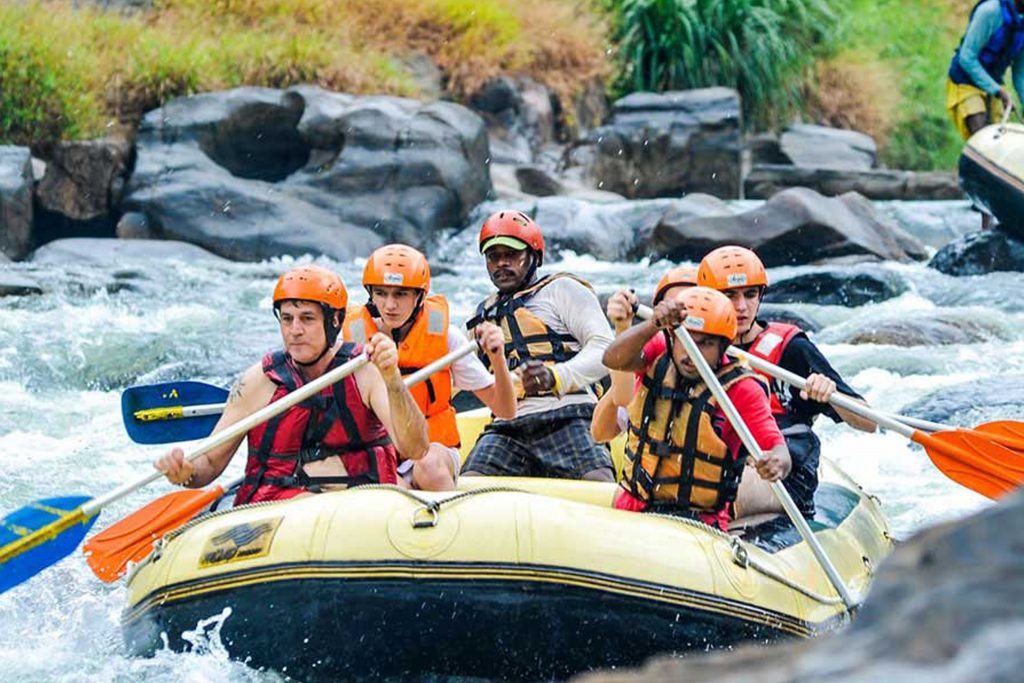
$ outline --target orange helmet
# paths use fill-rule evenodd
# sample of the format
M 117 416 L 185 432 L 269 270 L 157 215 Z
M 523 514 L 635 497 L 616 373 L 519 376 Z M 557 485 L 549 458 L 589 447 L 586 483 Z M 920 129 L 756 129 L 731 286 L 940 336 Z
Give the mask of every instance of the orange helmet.
M 348 300 L 347 291 L 341 276 L 325 268 L 313 265 L 306 265 L 296 267 L 282 275 L 276 284 L 273 296 L 274 311 L 276 316 L 283 302 L 290 300 L 312 301 L 320 304 L 324 315 L 324 326 L 327 342 L 323 352 L 306 366 L 315 363 L 334 345 L 340 332 Z M 335 324 L 335 313 L 339 313 L 339 323 Z
M 678 296 L 687 308 L 687 316 L 682 324 L 689 330 L 706 334 L 724 337 L 731 341 L 737 333 L 737 322 L 734 308 L 730 300 L 723 294 L 716 290 L 701 286 L 694 286 L 684 290 Z
M 391 244 L 379 248 L 372 253 L 365 265 L 362 282 L 369 292 L 371 286 L 395 286 L 421 290 L 428 293 L 430 286 L 430 269 L 426 257 L 419 251 L 409 246 L 400 244 Z
M 657 305 L 664 297 L 668 289 L 675 287 L 685 287 L 697 285 L 697 267 L 689 265 L 684 265 L 672 269 L 665 273 L 659 281 L 654 294 L 652 305 Z
M 314 265 L 303 265 L 292 269 L 281 276 L 276 285 L 273 296 L 274 308 L 279 308 L 281 303 L 287 300 L 298 300 L 313 301 L 336 310 L 344 310 L 348 301 L 348 294 L 342 278 L 337 274 L 325 268 Z
M 491 245 L 503 245 L 519 249 L 529 247 L 538 253 L 539 262 L 543 261 L 544 248 L 545 248 L 543 236 L 539 227 L 531 218 L 521 211 L 510 210 L 497 212 L 489 216 L 483 223 L 479 237 L 479 244 L 480 252 L 484 253 Z
M 699 285 L 721 290 L 741 287 L 760 286 L 767 286 L 768 282 L 764 265 L 754 252 L 749 249 L 737 246 L 725 246 L 716 249 L 707 254 L 700 263 L 697 280 Z

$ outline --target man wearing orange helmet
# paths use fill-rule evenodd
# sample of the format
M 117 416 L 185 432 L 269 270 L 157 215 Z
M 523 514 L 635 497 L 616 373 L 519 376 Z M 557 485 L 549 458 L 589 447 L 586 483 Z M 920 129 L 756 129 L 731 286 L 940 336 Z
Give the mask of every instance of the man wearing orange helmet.
M 441 294 L 430 295 L 430 269 L 426 256 L 409 246 L 394 244 L 379 248 L 368 258 L 363 275 L 363 284 L 369 296 L 367 304 L 350 309 L 345 318 L 343 336 L 346 340 L 362 342 L 380 331 L 392 338 L 398 347 L 398 365 L 402 374 L 410 374 L 469 343 L 465 336 L 450 325 L 448 301 Z M 451 403 L 452 387 L 472 392 L 499 418 L 515 418 L 516 399 L 511 377 L 505 363 L 504 346 L 501 330 L 491 323 L 482 323 L 476 330 L 476 337 L 495 371 L 493 376 L 475 355 L 468 354 L 409 390 L 426 419 L 431 443 L 426 456 L 416 461 L 403 460 L 399 465 L 400 484 L 424 490 L 453 490 L 461 462 L 455 410 Z
M 682 344 L 675 339 L 674 328 L 685 325 L 702 355 L 712 369 L 765 455 L 754 467 L 764 482 L 778 481 L 788 473 L 791 464 L 784 439 L 771 416 L 767 394 L 761 381 L 745 366 L 727 361 L 725 351 L 736 332 L 736 319 L 731 303 L 721 293 L 696 285 L 673 293 L 657 303 L 652 318 L 621 333 L 604 354 L 604 363 L 613 370 L 636 372 L 640 381 L 639 390 L 629 403 L 626 457 L 615 507 L 627 510 L 658 512 L 694 518 L 727 531 L 732 504 L 736 501 L 745 461 L 739 436 L 724 415 Z
M 366 342 L 365 350 L 371 362 L 337 383 L 249 431 L 245 478 L 236 496 L 235 505 L 283 499 L 328 488 L 373 483 L 396 483 L 396 453 L 413 460 L 423 457 L 428 449 L 426 422 L 401 378 L 395 344 L 387 335 L 377 334 Z M 349 296 L 339 275 L 313 265 L 296 267 L 280 277 L 273 293 L 274 311 L 279 321 L 284 350 L 266 354 L 261 362 L 247 369 L 232 388 L 215 433 L 239 421 L 358 355 L 364 347 L 349 343 L 337 344 Z M 190 462 L 184 460 L 182 449 L 174 447 L 154 464 L 173 483 L 194 488 L 206 486 L 223 472 L 241 442 L 242 436 Z
M 628 418 L 625 408 L 631 401 L 638 387 L 638 381 L 633 373 L 612 370 L 610 374 L 611 382 L 609 389 L 601 398 L 596 406 L 591 424 L 591 435 L 597 442 L 606 442 L 613 439 L 626 429 Z M 606 311 L 617 336 L 631 328 L 639 300 L 633 290 L 623 289 L 609 297 Z M 697 268 L 691 265 L 682 265 L 667 271 L 658 283 L 653 296 L 652 306 L 656 306 L 660 301 L 696 284 Z
M 591 440 L 589 426 L 597 396 L 593 386 L 607 375 L 600 356 L 611 341 L 610 330 L 590 285 L 566 272 L 539 277 L 537 271 L 544 258 L 544 240 L 539 228 L 530 217 L 518 211 L 500 211 L 487 218 L 480 231 L 479 244 L 490 278 L 498 291 L 479 304 L 475 315 L 466 325 L 471 330 L 488 320 L 498 324 L 503 334 L 507 367 L 512 370 L 519 397 L 515 420 L 494 420 L 483 432 L 463 467 L 463 475 L 546 476 L 610 481 L 614 479 L 608 449 Z
M 875 423 L 827 402 L 836 390 L 864 401 L 843 379 L 801 329 L 795 325 L 763 321 L 757 317 L 768 281 L 764 265 L 753 251 L 739 246 L 726 246 L 714 250 L 705 256 L 698 269 L 698 284 L 720 290 L 731 300 L 737 316 L 738 330 L 734 345 L 807 379 L 806 389 L 799 391 L 770 378 L 772 411 L 787 441 L 793 461 L 792 473 L 783 481 L 794 501 L 806 517 L 814 516 L 814 494 L 818 484 L 817 470 L 820 457 L 820 441 L 812 429 L 813 420 L 821 413 L 836 421 L 843 421 L 860 430 L 874 431 Z

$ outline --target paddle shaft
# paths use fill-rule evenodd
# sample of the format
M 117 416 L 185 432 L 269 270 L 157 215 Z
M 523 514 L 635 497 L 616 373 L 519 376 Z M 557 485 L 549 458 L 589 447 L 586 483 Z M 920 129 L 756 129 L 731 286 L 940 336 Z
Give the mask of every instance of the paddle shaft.
M 947 428 L 935 423 L 929 423 L 902 417 L 898 420 L 893 416 L 872 409 L 855 399 L 834 391 L 829 400 L 833 405 L 871 420 L 882 427 L 898 433 L 913 440 L 917 431 L 900 420 L 904 420 L 927 424 L 926 429 L 937 431 Z M 728 354 L 746 361 L 750 366 L 787 383 L 799 389 L 803 389 L 806 385 L 806 380 L 801 377 L 738 348 L 731 346 L 727 350 Z
M 707 362 L 701 354 L 685 327 L 681 326 L 676 329 L 675 333 L 706 384 L 741 439 L 748 453 L 756 460 L 762 459 L 764 454 Z M 842 599 L 848 610 L 853 609 L 858 604 L 852 597 L 831 561 L 784 486 L 781 482 L 773 482 L 771 486 L 772 492 L 780 502 L 803 540 L 807 543 L 818 562 Z M 638 317 L 649 319 L 654 311 L 648 306 L 639 306 L 637 312 Z
M 178 406 L 148 409 L 136 411 L 133 415 L 139 421 L 171 420 L 207 416 L 222 413 L 227 404 L 206 404 L 190 406 Z M 477 349 L 478 345 L 474 342 L 444 356 L 410 375 L 403 380 L 406 386 L 410 387 L 428 378 L 432 375 Z
M 186 461 L 192 461 L 212 450 L 246 433 L 255 427 L 355 372 L 370 361 L 364 353 L 266 406 L 259 411 L 202 441 L 196 449 L 185 456 Z M 109 504 L 163 477 L 165 473 L 156 471 L 137 481 L 124 485 L 105 495 L 94 499 L 82 506 L 82 514 L 90 516 Z M 409 386 L 425 379 L 459 359 L 471 353 L 477 348 L 477 344 L 469 344 L 427 365 L 405 379 L 404 383 Z
M 196 449 L 186 455 L 185 460 L 191 461 L 245 434 L 253 428 L 359 370 L 370 361 L 364 353 L 356 357 L 276 401 L 269 404 L 246 418 L 203 440 Z M 103 496 L 98 497 L 81 506 L 84 515 L 91 516 L 107 505 L 165 476 L 163 472 L 155 470 L 152 474 L 122 486 Z

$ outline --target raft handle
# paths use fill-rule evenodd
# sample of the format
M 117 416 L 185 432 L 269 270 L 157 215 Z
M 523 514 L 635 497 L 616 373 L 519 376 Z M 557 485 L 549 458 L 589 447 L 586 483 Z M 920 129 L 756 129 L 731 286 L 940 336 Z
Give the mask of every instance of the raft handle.
M 412 527 L 415 529 L 430 528 L 436 527 L 439 517 L 440 504 L 436 501 L 427 501 L 421 506 L 414 509 L 411 516 Z M 420 515 L 423 511 L 429 513 L 429 518 L 425 519 L 419 519 Z

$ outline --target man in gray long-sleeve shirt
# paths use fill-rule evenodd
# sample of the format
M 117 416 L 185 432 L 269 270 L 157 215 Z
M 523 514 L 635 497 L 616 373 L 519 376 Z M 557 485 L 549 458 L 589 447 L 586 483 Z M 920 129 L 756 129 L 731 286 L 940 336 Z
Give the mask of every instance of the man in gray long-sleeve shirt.
M 485 429 L 463 466 L 462 475 L 540 476 L 611 481 L 615 480 L 608 448 L 595 443 L 590 436 L 590 423 L 597 397 L 593 388 L 608 372 L 602 363 L 602 355 L 612 340 L 611 330 L 598 301 L 588 284 L 564 272 L 539 278 L 536 272 L 543 260 L 544 244 L 540 229 L 527 215 L 517 211 L 496 212 L 484 222 L 479 241 L 491 280 L 498 290 L 479 305 L 475 316 L 466 325 L 471 329 L 485 320 L 496 322 L 504 331 L 506 358 L 519 394 L 516 419 L 494 421 Z
M 966 139 L 975 132 L 1000 118 L 1004 109 L 1012 106 L 1012 99 L 1003 82 L 1006 69 L 1011 69 L 1014 86 L 1019 99 L 1024 93 L 1024 0 L 980 0 L 973 9 L 967 30 L 953 58 L 948 72 L 947 91 L 947 107 L 961 136 Z

